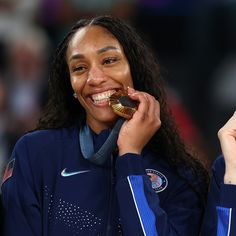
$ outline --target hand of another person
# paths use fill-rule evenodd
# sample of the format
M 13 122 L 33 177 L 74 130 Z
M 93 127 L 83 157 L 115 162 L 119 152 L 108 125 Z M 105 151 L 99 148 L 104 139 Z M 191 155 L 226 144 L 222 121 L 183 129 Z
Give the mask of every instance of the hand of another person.
M 218 131 L 218 137 L 220 141 L 221 148 L 224 156 L 226 168 L 225 172 L 224 181 L 227 184 L 236 184 L 236 112 L 234 112 L 233 116 L 229 119 L 225 125 Z
M 133 88 L 128 88 L 128 93 L 131 99 L 138 101 L 139 103 L 137 110 L 131 119 L 126 121 L 121 128 L 117 142 L 119 150 L 119 154 L 120 156 L 126 153 L 133 153 L 140 154 L 143 148 L 160 127 L 161 126 L 160 113 L 160 106 L 158 101 L 154 97 L 147 93 L 139 91 L 135 91 Z

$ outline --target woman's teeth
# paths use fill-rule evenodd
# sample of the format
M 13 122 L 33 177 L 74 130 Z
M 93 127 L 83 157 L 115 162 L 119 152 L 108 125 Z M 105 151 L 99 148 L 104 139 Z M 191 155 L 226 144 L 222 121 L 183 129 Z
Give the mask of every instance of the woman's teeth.
M 113 90 L 110 90 L 108 91 L 107 91 L 100 93 L 92 95 L 92 99 L 95 104 L 97 104 L 107 102 L 109 101 L 109 97 L 114 93 L 117 91 Z

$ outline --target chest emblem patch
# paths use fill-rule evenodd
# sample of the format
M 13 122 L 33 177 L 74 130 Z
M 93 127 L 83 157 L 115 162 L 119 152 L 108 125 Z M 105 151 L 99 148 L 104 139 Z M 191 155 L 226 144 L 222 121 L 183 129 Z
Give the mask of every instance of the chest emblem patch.
M 165 175 L 158 171 L 153 169 L 146 169 L 146 172 L 148 176 L 149 176 L 152 183 L 152 187 L 155 191 L 157 193 L 161 192 L 166 189 L 167 185 L 168 185 L 168 181 Z

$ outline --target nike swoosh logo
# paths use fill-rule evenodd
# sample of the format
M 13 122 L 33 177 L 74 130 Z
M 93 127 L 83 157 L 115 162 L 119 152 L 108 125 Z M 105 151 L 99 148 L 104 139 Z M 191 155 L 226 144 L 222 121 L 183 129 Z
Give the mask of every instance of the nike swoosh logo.
M 61 175 L 63 177 L 67 177 L 75 175 L 84 173 L 89 172 L 90 172 L 90 170 L 86 170 L 73 172 L 66 172 L 66 168 L 62 170 Z

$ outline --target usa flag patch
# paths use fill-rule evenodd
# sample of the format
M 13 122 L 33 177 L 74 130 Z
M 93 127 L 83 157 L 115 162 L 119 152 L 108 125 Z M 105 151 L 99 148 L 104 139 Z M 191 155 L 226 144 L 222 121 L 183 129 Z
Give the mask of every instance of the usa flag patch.
M 2 184 L 13 175 L 13 171 L 14 167 L 15 159 L 13 159 L 8 163 L 3 176 L 2 183 Z

